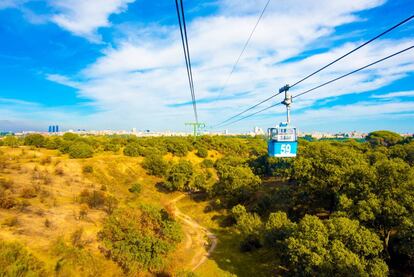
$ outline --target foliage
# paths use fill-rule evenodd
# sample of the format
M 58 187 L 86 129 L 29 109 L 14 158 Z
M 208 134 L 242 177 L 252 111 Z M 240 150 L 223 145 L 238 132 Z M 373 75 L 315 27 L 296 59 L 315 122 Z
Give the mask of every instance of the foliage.
M 141 190 L 142 192 L 142 185 L 139 183 L 135 183 L 127 190 L 130 190 L 128 191 L 137 195 L 140 194 Z
M 124 155 L 134 157 L 142 156 L 143 152 L 143 148 L 139 143 L 135 142 L 130 142 L 132 143 L 127 144 L 123 151 L 124 153 Z
M 94 169 L 93 170 L 93 166 L 89 165 L 84 165 L 82 169 L 83 173 L 93 173 Z
M 402 137 L 398 134 L 390 131 L 377 131 L 369 133 L 366 139 L 371 145 L 376 146 L 391 146 L 396 144 L 402 141 Z
M 7 135 L 9 136 L 6 136 L 3 140 L 3 144 L 6 146 L 12 147 L 14 148 L 19 146 L 20 144 L 21 146 L 21 141 L 15 136 Z
M 21 245 L 17 243 L 10 243 L 0 240 L 0 276 L 10 277 L 15 276 L 46 276 L 46 272 L 44 268 L 44 264 L 31 254 Z
M 142 272 L 148 270 L 153 272 L 157 272 L 163 268 L 165 258 L 175 247 L 182 237 L 180 227 L 165 210 L 159 210 L 150 206 L 144 206 L 139 209 L 134 208 L 119 210 L 116 211 L 105 220 L 103 228 L 98 235 L 106 247 L 110 258 L 120 265 L 126 273 L 131 272 Z
M 233 166 L 233 164 L 240 164 L 238 160 L 231 160 L 227 161 L 219 161 L 216 166 L 219 178 L 219 182 L 215 186 L 214 190 L 216 195 L 223 197 L 226 201 L 229 206 L 239 203 L 243 203 L 247 201 L 250 197 L 253 192 L 257 189 L 261 182 L 260 178 L 258 176 L 254 175 L 252 171 L 249 167 L 242 165 Z
M 68 151 L 70 158 L 76 158 L 74 159 L 81 158 L 89 158 L 93 156 L 93 148 L 89 145 L 83 142 L 75 142 L 69 146 L 69 151 Z
M 77 229 L 71 236 L 71 245 L 65 242 L 63 238 L 59 238 L 56 242 L 53 243 L 52 250 L 53 254 L 58 258 L 54 268 L 55 274 L 57 276 L 104 276 L 105 272 L 104 261 L 103 257 L 96 256 L 87 250 L 83 248 L 84 243 L 82 241 L 82 229 Z
M 168 169 L 168 164 L 163 158 L 161 155 L 157 155 L 153 154 L 155 155 L 150 155 L 145 157 L 142 164 L 143 168 L 147 170 L 148 174 L 160 177 L 164 176 Z
M 387 276 L 388 269 L 386 264 L 378 257 L 382 249 L 382 244 L 378 236 L 367 229 L 359 225 L 358 221 L 353 221 L 347 218 L 335 218 L 325 222 L 314 216 L 307 215 L 299 222 L 291 235 L 284 241 L 287 249 L 285 260 L 289 269 L 289 275 L 296 276 L 310 275 L 327 276 L 375 276 Z
M 40 148 L 38 147 L 43 147 L 45 144 L 45 137 L 40 134 L 30 134 L 26 136 L 25 135 L 24 141 L 24 145 L 34 146 Z
M 207 158 L 208 156 L 208 151 L 207 149 L 203 147 L 200 147 L 198 148 L 196 153 L 198 157 L 203 158 Z
M 173 191 L 186 191 L 190 190 L 192 184 L 193 176 L 193 167 L 190 161 L 181 160 L 172 166 L 168 171 L 166 175 L 166 180 L 164 185 L 168 190 Z

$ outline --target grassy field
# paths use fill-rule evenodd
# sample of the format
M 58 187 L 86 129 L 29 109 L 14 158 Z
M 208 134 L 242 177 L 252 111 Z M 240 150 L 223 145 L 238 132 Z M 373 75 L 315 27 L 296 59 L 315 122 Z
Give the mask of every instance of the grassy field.
M 147 174 L 141 166 L 142 158 L 125 157 L 121 154 L 102 153 L 88 159 L 70 159 L 57 151 L 24 147 L 14 148 L 2 147 L 0 177 L 11 183 L 10 196 L 18 204 L 12 209 L 0 209 L 0 239 L 7 241 L 16 241 L 25 245 L 29 251 L 45 263 L 50 275 L 65 276 L 77 275 L 84 276 L 121 276 L 122 272 L 113 262 L 103 257 L 97 235 L 102 226 L 102 221 L 108 215 L 101 209 L 86 208 L 78 202 L 79 196 L 84 189 L 102 191 L 117 198 L 120 206 L 137 206 L 143 204 L 149 204 L 167 208 L 172 200 L 181 193 L 166 193 L 157 185 L 162 179 Z M 204 201 L 196 201 L 187 196 L 176 204 L 181 211 L 192 218 L 201 225 L 210 229 L 218 238 L 218 246 L 208 260 L 197 269 L 196 276 L 252 276 L 265 276 L 269 273 L 267 264 L 262 261 L 269 258 L 267 253 L 258 251 L 253 254 L 241 254 L 239 250 L 239 235 L 228 228 L 220 227 L 218 219 L 224 215 L 220 212 L 205 212 L 208 203 Z M 190 271 L 195 256 L 206 252 L 207 245 L 203 236 L 191 227 L 182 224 L 185 237 L 171 256 L 166 267 L 167 272 Z M 84 254 L 99 265 L 100 269 L 94 269 L 84 263 L 72 260 L 67 255 L 57 254 L 54 250 L 59 240 L 69 243 L 72 235 L 79 229 L 83 230 L 82 239 L 84 246 Z M 137 197 L 128 190 L 134 182 L 142 185 L 142 191 Z M 199 163 L 203 160 L 190 152 L 185 158 L 195 164 Z M 220 156 L 217 152 L 209 152 L 209 158 L 215 160 Z M 55 269 L 64 258 L 66 269 Z M 250 266 L 259 262 L 264 265 L 259 268 Z M 166 156 L 166 160 L 177 160 L 172 156 Z

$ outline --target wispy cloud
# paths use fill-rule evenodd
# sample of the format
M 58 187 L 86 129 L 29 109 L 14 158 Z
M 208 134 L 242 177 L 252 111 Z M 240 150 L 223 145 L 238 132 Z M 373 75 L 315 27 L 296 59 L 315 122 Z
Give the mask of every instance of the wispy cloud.
M 393 98 L 406 97 L 414 97 L 414 90 L 410 91 L 405 91 L 393 92 L 385 94 L 380 94 L 371 96 L 374 98 L 387 99 Z
M 50 3 L 57 12 L 56 14 L 52 16 L 52 21 L 64 29 L 67 30 L 76 35 L 85 37 L 94 42 L 99 42 L 100 38 L 96 31 L 98 28 L 111 26 L 111 24 L 108 19 L 110 15 L 120 13 L 126 10 L 128 4 L 133 2 L 136 0 L 107 0 L 103 1 L 99 0 L 55 0 L 50 2 Z
M 366 38 L 360 38 L 345 44 L 332 43 L 332 37 L 337 36 L 335 28 L 366 19 L 358 17 L 359 12 L 383 5 L 385 0 L 363 0 L 273 1 L 257 29 L 249 46 L 219 101 L 214 101 L 258 16 L 266 0 L 247 1 L 223 0 L 216 1 L 219 13 L 195 18 L 188 23 L 188 30 L 196 93 L 199 103 L 200 120 L 216 123 L 269 96 L 284 84 L 295 81 L 312 72 L 358 45 Z M 101 56 L 72 76 L 50 74 L 45 77 L 49 80 L 76 88 L 80 97 L 90 99 L 98 111 L 87 117 L 88 124 L 97 128 L 119 127 L 158 128 L 180 128 L 182 122 L 188 121 L 192 115 L 190 98 L 178 27 L 141 22 L 138 26 L 134 23 L 123 23 L 124 33 L 103 50 Z M 316 101 L 379 89 L 407 76 L 408 72 L 414 71 L 414 55 L 412 51 L 312 93 L 296 99 L 294 105 L 295 109 L 301 109 L 311 118 L 317 114 L 311 107 Z M 94 42 L 99 41 L 99 28 L 111 26 L 110 15 L 123 12 L 133 0 L 84 1 L 80 0 L 57 0 L 49 3 L 54 9 L 52 20 L 62 28 L 76 35 L 85 37 Z M 412 38 L 379 40 L 292 90 L 293 94 L 341 75 L 410 45 Z M 304 59 L 296 59 L 299 54 L 312 50 L 314 43 L 322 44 L 327 41 L 333 46 L 327 52 L 314 55 Z M 382 110 L 363 103 L 370 110 L 385 114 Z M 348 106 L 336 106 L 336 110 L 346 113 Z M 413 109 L 409 104 L 404 110 Z

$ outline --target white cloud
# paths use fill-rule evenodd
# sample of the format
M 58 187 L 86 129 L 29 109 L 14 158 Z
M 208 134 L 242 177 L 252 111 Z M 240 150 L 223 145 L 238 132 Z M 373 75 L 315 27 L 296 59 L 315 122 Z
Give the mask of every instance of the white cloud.
M 62 28 L 76 35 L 85 37 L 96 42 L 100 40 L 99 36 L 96 32 L 98 28 L 111 26 L 111 24 L 108 19 L 111 14 L 117 14 L 126 10 L 128 4 L 133 2 L 136 0 L 56 0 L 51 0 L 50 4 L 57 12 L 57 14 L 53 15 L 52 20 L 54 22 Z
M 129 29 L 126 37 L 104 50 L 101 57 L 83 69 L 76 77 L 83 79 L 74 83 L 68 77 L 51 75 L 48 79 L 78 88 L 80 96 L 91 99 L 99 112 L 88 117 L 89 124 L 101 128 L 118 127 L 158 128 L 180 128 L 182 123 L 192 119 L 192 109 L 190 105 L 177 108 L 169 107 L 174 104 L 188 102 L 190 98 L 178 28 L 153 25 L 143 26 L 134 33 Z M 223 92 L 222 101 L 199 103 L 199 113 L 201 120 L 211 124 L 220 121 L 269 96 L 285 83 L 295 81 L 317 69 L 358 45 L 361 41 L 340 45 L 325 53 L 312 56 L 306 59 L 287 63 L 282 61 L 295 57 L 304 51 L 311 50 L 314 43 L 322 44 L 335 33 L 335 27 L 359 20 L 355 13 L 381 5 L 384 0 L 363 0 L 359 1 L 339 0 L 301 1 L 300 0 L 272 2 L 267 11 L 228 86 Z M 219 14 L 196 18 L 188 24 L 188 31 L 197 99 L 215 99 L 257 18 L 257 14 L 264 4 L 265 0 L 249 1 L 223 0 Z M 388 61 L 297 99 L 294 104 L 295 109 L 312 105 L 317 100 L 373 90 L 398 80 L 414 69 L 414 56 L 413 51 Z M 292 90 L 294 94 L 343 74 L 408 46 L 410 39 L 380 40 L 366 47 Z M 76 24 L 78 13 L 82 18 L 88 12 L 66 11 Z M 97 27 L 82 28 L 76 27 L 84 35 L 92 35 Z M 245 96 L 232 99 L 228 96 L 247 91 Z M 106 26 L 108 13 L 105 14 L 99 26 Z M 90 4 L 85 4 L 87 11 Z M 86 26 L 94 26 L 89 24 L 80 24 Z
M 393 92 L 385 94 L 380 94 L 371 96 L 374 98 L 381 98 L 388 99 L 392 98 L 407 97 L 414 97 L 414 90 L 410 91 L 405 91 Z

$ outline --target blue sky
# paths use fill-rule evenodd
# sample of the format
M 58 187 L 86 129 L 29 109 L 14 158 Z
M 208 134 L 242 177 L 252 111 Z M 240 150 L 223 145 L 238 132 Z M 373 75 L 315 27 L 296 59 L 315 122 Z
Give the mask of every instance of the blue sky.
M 184 122 L 193 121 L 193 116 L 175 9 L 175 1 L 111 0 L 0 0 L 0 130 L 46 130 L 48 125 L 58 124 L 64 129 L 115 129 L 186 130 Z M 196 94 L 200 120 L 213 125 L 268 97 L 286 83 L 293 83 L 354 47 L 414 13 L 414 2 L 410 0 L 314 0 L 272 0 L 235 72 L 222 92 L 223 85 L 266 0 L 245 1 L 239 0 L 186 0 L 185 4 Z M 369 131 L 379 129 L 388 129 L 400 132 L 414 132 L 414 49 L 390 60 L 296 99 L 292 108 L 293 123 L 302 131 Z M 414 44 L 414 19 L 399 28 L 296 87 L 291 91 L 293 95 Z M 267 128 L 284 120 L 283 107 L 276 107 L 265 113 L 227 127 L 232 131 L 247 131 L 256 126 Z M 283 100 L 277 97 L 271 104 Z

